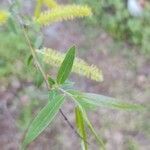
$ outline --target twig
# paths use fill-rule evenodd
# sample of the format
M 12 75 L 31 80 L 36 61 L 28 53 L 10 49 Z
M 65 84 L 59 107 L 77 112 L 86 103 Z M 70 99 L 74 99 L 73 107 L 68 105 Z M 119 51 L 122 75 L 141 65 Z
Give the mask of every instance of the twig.
M 23 22 L 20 16 L 19 15 L 18 13 L 17 15 L 15 11 L 16 19 L 17 17 L 18 21 L 22 28 L 24 36 L 29 47 L 31 51 L 31 53 L 35 62 L 37 67 L 41 73 L 43 77 L 46 84 L 48 90 L 52 89 L 51 88 L 48 82 L 47 77 L 38 60 L 35 52 L 34 48 L 33 48 L 29 38 L 24 27 Z M 61 115 L 62 115 L 64 119 L 70 127 L 79 138 L 83 139 L 83 137 L 81 137 L 81 136 L 74 127 L 65 115 L 61 109 L 59 111 Z M 13 1 L 9 0 L 9 3 L 12 4 L 12 2 Z
M 86 141 L 85 140 L 77 131 L 74 127 L 69 121 L 66 116 L 62 111 L 60 108 L 60 113 L 61 113 L 65 120 L 69 125 L 70 127 L 78 137 L 84 141 L 88 144 L 90 144 Z
M 28 36 L 24 28 L 23 27 L 23 32 L 27 42 L 31 51 L 32 55 L 39 70 L 41 72 L 44 79 L 47 87 L 49 91 L 51 89 L 48 82 L 46 75 L 41 66 L 39 62 L 38 61 L 37 57 L 35 53 L 35 50 L 33 49 Z M 62 115 L 64 119 L 67 123 L 77 136 L 83 140 L 85 140 L 83 138 L 77 131 L 65 115 L 61 109 L 59 111 L 61 115 Z
M 47 80 L 47 78 L 39 62 L 35 53 L 35 51 L 32 47 L 31 43 L 25 30 L 23 26 L 23 32 L 27 42 L 32 54 L 34 60 L 37 66 L 37 67 L 42 74 L 43 77 L 45 81 L 46 85 L 48 89 L 49 91 L 50 89 L 49 84 Z

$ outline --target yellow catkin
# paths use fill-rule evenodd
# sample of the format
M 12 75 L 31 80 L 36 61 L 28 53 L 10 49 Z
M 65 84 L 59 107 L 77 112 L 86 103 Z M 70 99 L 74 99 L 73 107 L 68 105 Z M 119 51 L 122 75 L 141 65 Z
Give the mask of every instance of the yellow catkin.
M 42 13 L 41 13 L 39 17 L 34 20 L 41 25 L 47 25 L 55 22 L 59 22 L 65 20 L 71 20 L 77 17 L 81 17 L 88 16 L 92 15 L 91 8 L 87 6 L 71 5 L 61 5 L 61 6 L 54 8 L 50 10 L 46 11 Z
M 7 20 L 9 16 L 9 13 L 6 11 L 0 10 L 0 24 L 4 24 Z
M 43 3 L 43 0 L 37 0 L 37 2 L 35 8 L 34 15 L 36 18 L 39 17 L 39 16 L 41 12 L 41 8 Z
M 54 0 L 44 0 L 45 5 L 49 7 L 50 8 L 54 8 L 58 7 L 58 5 L 56 1 Z
M 103 78 L 102 71 L 95 66 L 94 65 L 90 65 L 83 60 L 79 58 L 75 58 L 74 64 L 73 65 L 72 72 L 76 73 L 80 75 L 86 76 L 86 77 L 96 81 L 103 81 Z M 63 61 L 65 57 L 65 54 L 59 52 L 55 50 L 49 48 L 45 48 L 41 50 L 36 50 L 37 53 L 40 53 L 44 55 L 43 59 L 45 63 L 49 64 L 56 67 L 59 67 Z

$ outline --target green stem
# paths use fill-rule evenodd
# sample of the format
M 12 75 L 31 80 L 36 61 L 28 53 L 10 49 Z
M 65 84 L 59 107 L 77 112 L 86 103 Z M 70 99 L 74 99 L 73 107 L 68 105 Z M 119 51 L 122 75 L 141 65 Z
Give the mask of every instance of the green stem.
M 42 74 L 43 77 L 45 81 L 47 87 L 49 91 L 51 88 L 47 79 L 46 75 L 39 62 L 36 55 L 35 51 L 32 47 L 31 43 L 27 34 L 24 28 L 23 27 L 23 32 L 27 42 L 31 51 L 31 53 L 36 64 L 38 69 L 39 69 Z M 82 137 L 80 135 L 73 126 L 65 115 L 61 109 L 59 111 L 60 113 L 63 117 L 67 123 L 77 136 L 82 139 Z
M 50 88 L 46 75 L 39 62 L 36 55 L 35 51 L 32 47 L 31 43 L 27 34 L 24 28 L 23 27 L 23 32 L 27 42 L 31 51 L 31 53 L 37 66 L 37 67 L 40 71 L 41 72 L 46 84 L 47 87 L 49 91 L 50 89 Z

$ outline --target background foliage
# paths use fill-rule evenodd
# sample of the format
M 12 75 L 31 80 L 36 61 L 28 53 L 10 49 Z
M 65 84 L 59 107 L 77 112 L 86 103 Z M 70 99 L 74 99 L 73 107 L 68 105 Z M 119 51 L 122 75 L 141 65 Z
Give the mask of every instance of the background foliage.
M 87 21 L 90 25 L 92 24 L 97 26 L 98 24 L 102 27 L 108 32 L 116 39 L 123 40 L 127 41 L 128 43 L 136 45 L 140 47 L 140 51 L 144 53 L 150 53 L 149 45 L 150 37 L 150 11 L 150 7 L 149 2 L 145 9 L 142 17 L 132 17 L 129 13 L 127 7 L 126 1 L 124 0 L 76 0 L 72 0 L 78 3 L 82 3 L 90 5 L 93 9 L 94 13 L 94 17 L 93 17 Z

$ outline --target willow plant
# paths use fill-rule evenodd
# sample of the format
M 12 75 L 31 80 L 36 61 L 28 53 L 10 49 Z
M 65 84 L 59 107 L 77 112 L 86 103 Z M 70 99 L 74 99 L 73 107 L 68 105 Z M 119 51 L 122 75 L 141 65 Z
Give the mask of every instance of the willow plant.
M 41 73 L 46 84 L 49 97 L 47 103 L 37 114 L 38 115 L 34 118 L 26 132 L 23 139 L 21 149 L 27 149 L 30 143 L 32 143 L 54 120 L 58 112 L 61 112 L 65 119 L 75 132 L 81 141 L 81 148 L 84 150 L 88 150 L 89 143 L 86 130 L 89 128 L 91 132 L 96 139 L 99 145 L 99 148 L 105 150 L 105 144 L 100 136 L 99 137 L 94 129 L 92 124 L 88 118 L 87 112 L 93 108 L 104 107 L 113 109 L 124 110 L 138 110 L 143 108 L 143 106 L 139 104 L 135 104 L 121 101 L 113 98 L 93 93 L 85 93 L 74 89 L 73 85 L 71 81 L 69 81 L 69 75 L 73 72 L 99 82 L 103 82 L 103 75 L 101 70 L 94 65 L 90 65 L 82 59 L 76 57 L 76 47 L 74 46 L 70 48 L 66 54 L 57 51 L 50 48 L 38 48 L 34 46 L 29 37 L 27 28 L 31 26 L 37 26 L 41 28 L 56 22 L 78 18 L 93 15 L 89 6 L 71 5 L 59 5 L 56 1 L 52 0 L 37 0 L 34 14 L 31 21 L 29 22 L 28 26 L 22 26 L 23 20 L 24 17 L 20 16 L 12 11 L 9 12 L 5 11 L 0 11 L 0 24 L 4 24 L 8 20 L 10 16 L 18 19 L 18 21 L 22 30 L 27 43 L 31 51 L 31 55 L 28 60 L 28 65 L 32 61 L 34 61 L 36 67 Z M 62 112 L 61 108 L 64 103 L 67 99 L 72 100 L 75 104 L 76 130 L 73 126 Z M 45 70 L 40 63 L 39 57 L 46 64 L 48 64 L 53 67 L 58 68 L 58 72 L 54 78 L 48 73 Z M 47 6 L 48 10 L 42 12 L 42 7 L 43 5 Z M 12 26 L 12 31 L 14 28 Z

